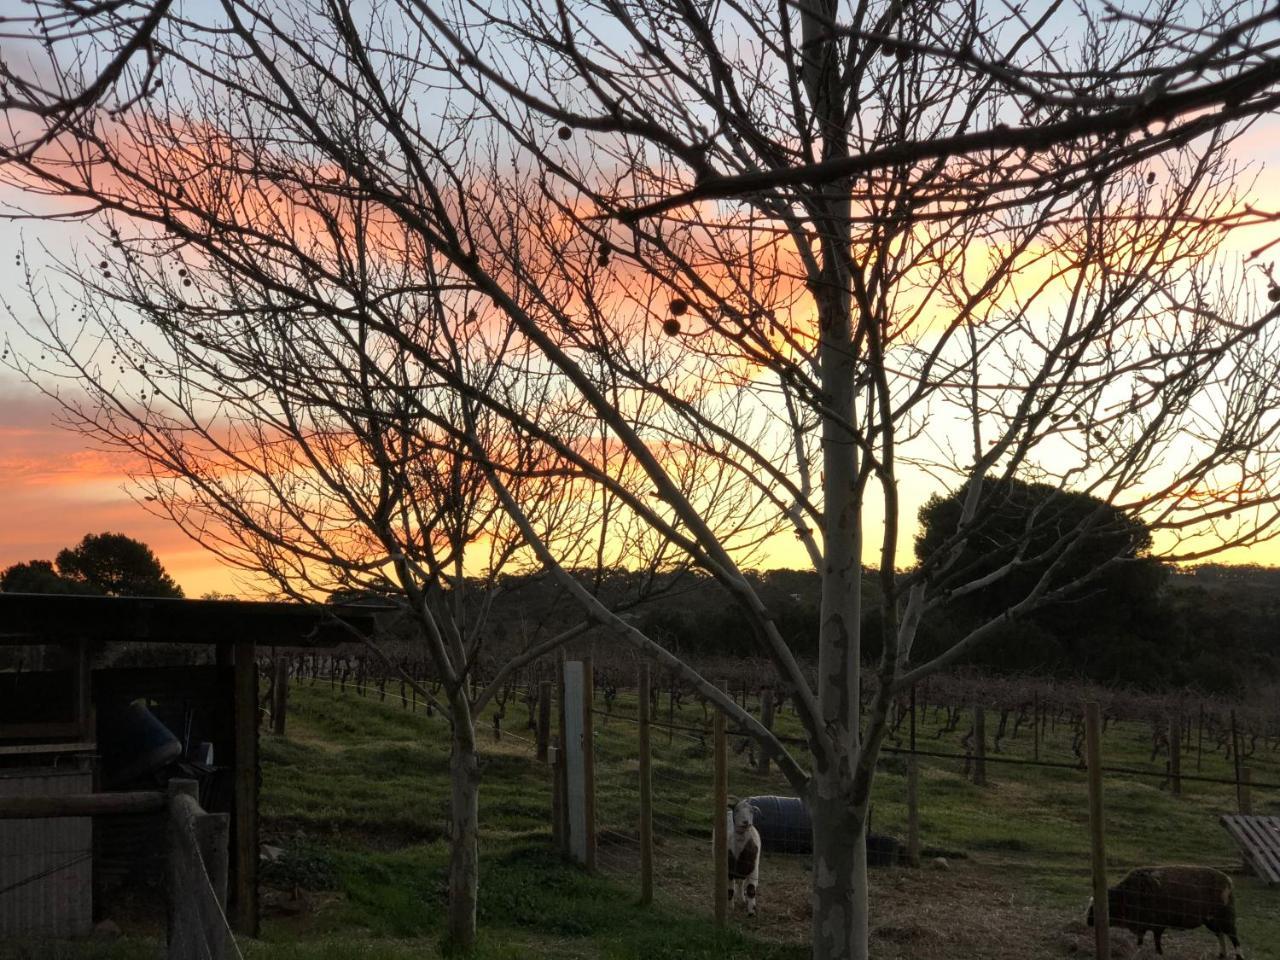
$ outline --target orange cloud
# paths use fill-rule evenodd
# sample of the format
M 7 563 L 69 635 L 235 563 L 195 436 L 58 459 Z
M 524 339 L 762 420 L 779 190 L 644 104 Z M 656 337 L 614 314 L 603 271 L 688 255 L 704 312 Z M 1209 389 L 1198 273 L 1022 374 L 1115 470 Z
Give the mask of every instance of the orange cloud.
M 52 560 L 59 550 L 77 543 L 87 532 L 120 532 L 149 544 L 174 579 L 193 597 L 212 590 L 235 592 L 239 589 L 231 572 L 219 566 L 214 558 L 189 540 L 171 523 L 147 512 L 125 492 L 130 464 L 137 465 L 128 456 L 95 450 L 83 435 L 55 426 L 55 405 L 32 391 L 0 380 L 0 568 L 35 559 Z

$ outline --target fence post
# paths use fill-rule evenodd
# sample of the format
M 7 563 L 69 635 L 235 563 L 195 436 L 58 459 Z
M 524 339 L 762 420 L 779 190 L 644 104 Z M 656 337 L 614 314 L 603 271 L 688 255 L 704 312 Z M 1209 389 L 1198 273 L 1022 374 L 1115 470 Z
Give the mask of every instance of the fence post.
M 653 873 L 653 838 L 651 760 L 651 734 L 650 667 L 647 663 L 642 665 L 639 680 L 639 778 L 640 814 L 639 833 L 641 882 L 640 905 L 649 905 L 652 901 Z
M 974 706 L 974 772 L 973 781 L 975 785 L 986 786 L 986 768 L 985 764 L 986 754 L 985 719 L 985 711 L 983 706 Z
M 1202 767 L 1203 729 L 1204 725 L 1204 706 L 1202 701 L 1199 705 L 1199 709 L 1197 731 L 1197 752 L 1196 767 L 1197 773 L 1201 773 Z
M 548 749 L 550 738 L 550 725 L 552 690 L 552 684 L 548 681 L 541 681 L 538 686 L 536 749 L 536 759 L 540 762 L 546 762 L 548 755 Z
M 668 710 L 668 745 L 671 745 L 673 741 L 675 720 L 676 681 L 673 674 L 669 691 Z
M 762 723 L 765 728 L 772 732 L 775 720 L 775 712 L 774 693 L 771 688 L 765 688 L 762 692 L 762 702 L 761 707 Z M 768 774 L 770 766 L 770 752 L 768 746 L 762 743 L 760 759 L 758 765 L 758 769 L 761 774 Z
M 1037 690 L 1033 694 L 1033 759 L 1038 762 L 1040 758 L 1041 724 L 1041 708 L 1039 700 L 1039 694 Z
M 227 904 L 228 878 L 228 857 L 230 825 L 230 818 L 228 813 L 206 813 L 195 821 L 197 841 L 209 880 L 219 907 L 225 912 Z
M 1181 752 L 1182 718 L 1179 714 L 1170 724 L 1168 741 L 1169 745 L 1169 769 L 1170 791 L 1173 796 L 1181 796 L 1182 791 L 1181 772 Z
M 715 925 L 719 930 L 726 926 L 729 886 L 727 832 L 728 786 L 727 742 L 725 717 L 722 711 L 717 709 L 714 715 L 714 750 L 713 833 L 714 883 Z
M 1252 816 L 1251 793 L 1251 768 L 1246 766 L 1240 768 L 1240 779 L 1238 785 L 1238 803 L 1240 815 Z
M 566 834 L 570 857 L 591 871 L 595 869 L 595 842 L 594 755 L 591 661 L 585 658 L 580 661 L 570 661 L 565 664 L 565 726 L 563 730 L 566 776 L 564 805 L 567 809 Z
M 289 665 L 287 658 L 277 657 L 275 661 L 275 672 L 273 689 L 272 716 L 272 724 L 273 734 L 284 737 L 286 728 L 286 717 L 288 697 Z
M 588 871 L 594 872 L 596 868 L 597 827 L 596 823 L 595 796 L 594 700 L 595 684 L 592 657 L 586 656 L 583 660 L 583 767 L 584 806 L 586 829 L 586 854 L 585 865 Z
M 920 848 L 918 794 L 919 771 L 916 742 L 916 689 L 914 684 L 911 690 L 909 739 L 910 751 L 908 763 L 907 795 L 908 815 L 908 861 L 911 866 L 920 866 Z
M 1245 800 L 1242 788 L 1242 770 L 1239 752 L 1239 738 L 1235 711 L 1233 708 L 1230 712 L 1230 742 L 1238 807 L 1244 813 Z
M 185 941 L 186 926 L 178 922 L 178 912 L 184 892 L 182 861 L 182 848 L 175 834 L 177 828 L 174 804 L 178 796 L 187 796 L 194 799 L 198 797 L 197 785 L 194 780 L 173 778 L 167 784 L 166 828 L 168 834 L 166 867 L 169 893 L 166 906 L 166 943 L 168 947 L 167 957 L 179 957 L 186 946 Z
M 561 855 L 567 857 L 569 853 L 568 824 L 566 748 L 565 666 L 566 658 L 563 649 L 557 665 L 556 679 L 557 687 L 557 737 L 552 759 L 553 790 L 552 794 L 553 818 L 553 839 Z
M 235 694 L 234 822 L 235 826 L 235 893 L 232 899 L 235 932 L 253 937 L 257 936 L 259 927 L 258 892 L 259 829 L 258 814 L 259 770 L 257 720 L 258 671 L 254 657 L 255 647 L 253 641 L 240 641 L 235 644 L 234 676 Z
M 1086 743 L 1093 884 L 1093 902 L 1096 956 L 1100 960 L 1110 960 L 1109 924 L 1102 791 L 1103 784 L 1101 767 L 1100 744 L 1101 714 L 1098 702 L 1091 701 L 1085 704 Z

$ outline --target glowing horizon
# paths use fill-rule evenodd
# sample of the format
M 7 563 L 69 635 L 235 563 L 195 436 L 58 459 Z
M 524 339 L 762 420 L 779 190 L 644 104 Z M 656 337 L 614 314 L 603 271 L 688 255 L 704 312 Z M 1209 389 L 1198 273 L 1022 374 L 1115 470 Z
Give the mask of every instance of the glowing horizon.
M 215 592 L 250 596 L 263 594 L 264 588 L 251 586 L 249 574 L 226 566 L 213 555 L 186 537 L 173 523 L 151 513 L 127 493 L 128 459 L 124 454 L 107 452 L 84 436 L 55 426 L 56 405 L 29 385 L 0 368 L 0 569 L 31 560 L 52 560 L 59 550 L 75 544 L 87 533 L 118 532 L 147 543 L 189 598 Z M 1252 200 L 1261 201 L 1278 194 L 1274 187 L 1280 185 L 1280 120 L 1260 120 L 1236 148 L 1248 154 L 1245 163 L 1273 162 L 1272 169 L 1265 170 L 1253 185 Z M 920 506 L 940 485 L 923 483 L 921 478 L 904 478 L 900 493 L 904 520 L 896 560 L 900 568 L 912 563 L 915 517 Z M 0 222 L 0 234 L 10 241 L 10 250 L 20 249 L 20 233 L 39 244 L 70 246 L 84 241 L 80 228 L 61 223 L 27 223 L 21 227 Z M 755 551 L 759 569 L 808 569 L 811 565 L 802 544 L 790 533 L 782 533 Z M 1280 540 L 1221 553 L 1207 562 L 1280 565 Z M 1225 243 L 1226 254 L 1241 256 L 1276 239 L 1278 227 L 1274 222 L 1234 232 Z M 864 520 L 867 535 L 863 562 L 878 562 L 880 517 L 869 511 Z M 10 262 L 6 285 L 11 291 L 20 285 L 19 266 Z M 0 200 L 13 200 L 12 192 L 0 190 Z M 0 320 L 0 340 L 11 332 Z M 1274 249 L 1260 259 L 1267 262 Z

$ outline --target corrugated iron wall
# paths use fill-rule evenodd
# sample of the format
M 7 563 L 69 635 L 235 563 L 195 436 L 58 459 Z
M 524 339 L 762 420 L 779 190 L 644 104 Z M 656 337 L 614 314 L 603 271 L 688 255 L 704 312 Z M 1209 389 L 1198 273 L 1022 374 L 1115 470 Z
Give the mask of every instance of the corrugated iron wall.
M 58 818 L 50 819 L 0 820 L 0 940 L 17 937 L 82 936 L 92 931 L 92 820 L 88 818 Z M 93 777 L 90 771 L 30 767 L 0 770 L 0 797 L 77 794 L 93 792 Z

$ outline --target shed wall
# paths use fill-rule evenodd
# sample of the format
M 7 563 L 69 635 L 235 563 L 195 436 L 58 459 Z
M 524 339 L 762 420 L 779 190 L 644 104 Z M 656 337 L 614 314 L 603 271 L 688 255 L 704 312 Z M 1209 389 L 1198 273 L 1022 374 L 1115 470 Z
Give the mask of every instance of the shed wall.
M 92 929 L 92 820 L 88 818 L 0 820 L 0 940 L 21 937 L 66 937 L 87 935 Z M 0 772 L 0 797 L 47 795 L 67 795 L 93 792 L 93 779 L 90 771 L 59 771 L 47 768 L 19 768 Z

